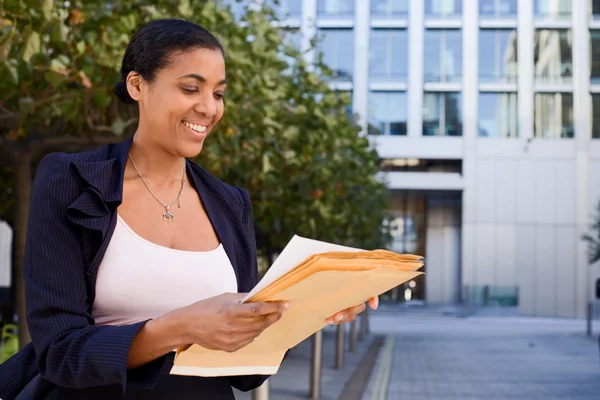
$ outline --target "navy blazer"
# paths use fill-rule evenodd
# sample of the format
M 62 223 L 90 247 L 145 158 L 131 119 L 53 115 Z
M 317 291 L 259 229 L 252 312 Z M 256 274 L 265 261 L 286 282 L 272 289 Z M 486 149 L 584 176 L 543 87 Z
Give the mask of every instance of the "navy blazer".
M 165 357 L 134 370 L 127 370 L 128 351 L 133 338 L 146 321 L 127 326 L 96 326 L 91 314 L 98 268 L 116 226 L 117 208 L 122 202 L 124 172 L 132 138 L 122 143 L 105 146 L 93 151 L 74 154 L 54 153 L 43 158 L 38 167 L 33 186 L 24 260 L 24 277 L 26 290 L 27 318 L 32 342 L 0 366 L 0 399 L 13 399 L 33 377 L 39 374 L 49 383 L 67 388 L 82 388 L 120 383 L 125 391 L 129 384 L 152 389 L 158 378 Z M 234 268 L 239 292 L 249 292 L 258 282 L 256 246 L 250 198 L 245 190 L 226 184 L 188 160 L 188 171 L 219 239 Z M 268 376 L 242 376 L 230 378 L 232 386 L 245 391 L 258 387 L 266 380 Z

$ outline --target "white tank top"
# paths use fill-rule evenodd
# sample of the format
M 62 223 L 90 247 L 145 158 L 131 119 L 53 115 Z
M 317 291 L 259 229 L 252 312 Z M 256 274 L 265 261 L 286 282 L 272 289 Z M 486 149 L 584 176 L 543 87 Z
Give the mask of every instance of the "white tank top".
M 172 249 L 155 244 L 137 235 L 119 215 L 115 230 L 99 268 L 96 284 L 96 294 L 92 312 L 96 325 L 121 325 L 130 324 L 158 317 L 175 309 L 227 292 L 237 293 L 236 277 L 231 263 L 221 243 L 216 249 L 205 252 L 197 252 Z

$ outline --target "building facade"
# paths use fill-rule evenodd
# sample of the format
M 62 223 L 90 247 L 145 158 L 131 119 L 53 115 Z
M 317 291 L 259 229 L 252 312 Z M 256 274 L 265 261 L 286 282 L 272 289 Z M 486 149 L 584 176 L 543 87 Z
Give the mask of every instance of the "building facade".
M 406 287 L 412 297 L 432 303 L 516 304 L 523 315 L 582 317 L 591 298 L 595 270 L 589 267 L 582 235 L 588 231 L 591 214 L 600 197 L 600 0 L 280 0 L 287 27 L 298 30 L 297 42 L 311 61 L 310 41 L 316 34 L 322 38 L 319 49 L 337 77 L 330 84 L 339 90 L 352 91 L 353 109 L 364 131 L 374 143 L 382 159 L 381 177 L 390 187 L 390 207 L 396 213 L 394 250 L 426 255 L 426 276 Z

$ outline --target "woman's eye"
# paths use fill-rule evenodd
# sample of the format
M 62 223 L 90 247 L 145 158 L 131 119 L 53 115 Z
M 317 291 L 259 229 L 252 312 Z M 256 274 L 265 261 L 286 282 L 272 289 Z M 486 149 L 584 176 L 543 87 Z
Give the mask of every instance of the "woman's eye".
M 214 96 L 216 99 L 221 100 L 224 98 L 224 94 L 222 93 L 215 93 Z
M 189 94 L 193 94 L 198 93 L 198 90 L 194 88 L 181 88 L 184 92 L 185 93 Z

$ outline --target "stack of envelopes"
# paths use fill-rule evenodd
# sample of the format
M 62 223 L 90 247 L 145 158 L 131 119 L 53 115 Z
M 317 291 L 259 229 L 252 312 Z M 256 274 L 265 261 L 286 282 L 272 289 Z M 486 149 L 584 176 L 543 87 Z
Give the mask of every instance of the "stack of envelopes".
M 340 251 L 327 252 L 310 256 L 249 298 L 249 302 L 257 302 L 283 300 L 290 302 L 290 307 L 280 320 L 268 328 L 249 345 L 233 353 L 209 350 L 197 345 L 179 351 L 171 373 L 181 375 L 220 376 L 260 374 L 271 375 L 276 373 L 286 351 L 295 346 L 325 326 L 327 318 L 342 310 L 360 304 L 393 288 L 421 274 L 418 270 L 423 266 L 423 258 L 415 255 L 403 255 L 384 250 L 350 252 Z

